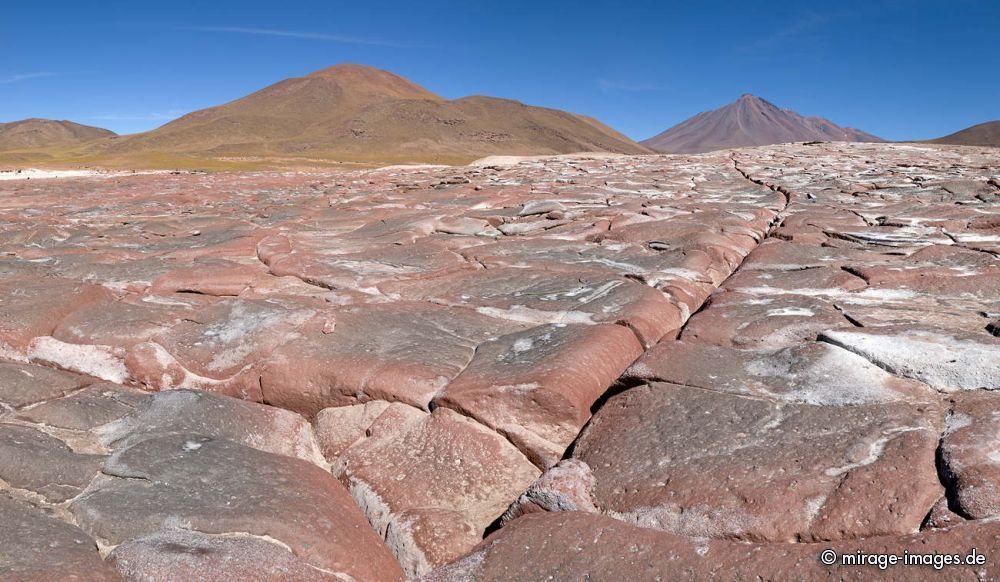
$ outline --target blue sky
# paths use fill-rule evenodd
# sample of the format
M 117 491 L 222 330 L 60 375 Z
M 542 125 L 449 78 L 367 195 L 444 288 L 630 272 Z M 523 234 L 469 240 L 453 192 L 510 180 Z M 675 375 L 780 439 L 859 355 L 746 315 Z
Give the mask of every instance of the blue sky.
M 186 112 L 229 101 L 282 79 L 346 61 L 367 64 L 396 72 L 447 98 L 485 94 L 592 115 L 636 139 L 646 138 L 700 111 L 713 109 L 750 92 L 806 115 L 817 115 L 894 140 L 936 137 L 987 120 L 1000 119 L 1000 1 L 843 0 L 839 2 L 591 1 L 339 1 L 77 1 L 5 2 L 0 17 L 0 122 L 30 117 L 67 119 L 129 133 L 151 129 Z

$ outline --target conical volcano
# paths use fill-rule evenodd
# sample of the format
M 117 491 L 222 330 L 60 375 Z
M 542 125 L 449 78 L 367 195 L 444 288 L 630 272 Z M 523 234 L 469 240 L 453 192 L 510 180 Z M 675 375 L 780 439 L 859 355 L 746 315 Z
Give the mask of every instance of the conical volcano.
M 787 109 L 782 109 L 767 101 L 751 94 L 744 94 L 736 101 L 716 110 L 701 113 L 641 143 L 653 149 L 666 153 L 698 153 L 722 149 L 806 141 L 832 141 L 873 142 L 884 141 L 877 137 L 856 129 L 841 127 L 825 119 L 817 117 L 807 117 Z

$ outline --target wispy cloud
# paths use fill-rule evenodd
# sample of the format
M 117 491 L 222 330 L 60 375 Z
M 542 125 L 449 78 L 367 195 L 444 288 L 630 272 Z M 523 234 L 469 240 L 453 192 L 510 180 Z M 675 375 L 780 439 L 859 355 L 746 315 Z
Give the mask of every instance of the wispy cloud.
M 138 113 L 111 113 L 92 115 L 86 117 L 86 119 L 109 121 L 155 121 L 172 120 L 188 112 L 189 110 L 175 109 L 160 112 Z
M 738 51 L 745 53 L 765 53 L 788 48 L 789 44 L 794 44 L 797 50 L 802 50 L 805 43 L 813 43 L 824 40 L 825 35 L 816 33 L 831 23 L 836 17 L 832 14 L 825 14 L 810 11 L 800 15 L 783 28 L 774 30 L 768 35 L 762 37 L 753 42 L 737 47 Z
M 33 72 L 35 73 L 18 74 L 7 77 L 0 77 L 0 84 L 9 84 L 32 79 L 54 76 L 56 74 L 49 72 Z
M 638 92 L 661 91 L 665 90 L 662 86 L 646 83 L 633 83 L 610 80 L 602 78 L 596 80 L 597 87 L 604 93 L 633 92 Z
M 404 48 L 402 44 L 376 39 L 333 34 L 256 28 L 234 27 L 185 27 L 184 30 L 189 30 L 207 32 L 217 32 L 282 37 L 352 44 Z

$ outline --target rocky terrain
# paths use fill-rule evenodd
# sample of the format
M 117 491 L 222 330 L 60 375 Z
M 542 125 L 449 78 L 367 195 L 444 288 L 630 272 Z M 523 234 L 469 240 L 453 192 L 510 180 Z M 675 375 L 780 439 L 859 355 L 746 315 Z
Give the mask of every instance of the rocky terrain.
M 751 94 L 744 94 L 736 101 L 713 111 L 702 112 L 641 143 L 654 150 L 665 153 L 701 153 L 724 149 L 798 142 L 817 141 L 878 142 L 882 139 L 857 129 L 841 127 L 824 118 L 803 116 L 789 109 L 780 108 L 770 102 Z
M 401 580 L 569 580 L 766 579 L 995 579 L 1000 577 L 1000 232 L 1000 155 L 993 149 L 846 143 L 774 146 L 691 156 L 572 156 L 488 159 L 466 167 L 397 167 L 341 173 L 238 173 L 85 177 L 0 183 L 0 576 L 5 580 Z M 980 565 L 824 566 L 821 551 L 968 555 L 973 548 L 987 559 Z

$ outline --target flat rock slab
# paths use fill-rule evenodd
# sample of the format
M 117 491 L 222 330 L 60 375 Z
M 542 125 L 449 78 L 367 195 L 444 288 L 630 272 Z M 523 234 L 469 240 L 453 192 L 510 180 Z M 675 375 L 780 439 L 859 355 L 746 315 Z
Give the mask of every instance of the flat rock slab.
M 858 541 L 787 544 L 751 544 L 687 538 L 632 526 L 605 517 L 579 512 L 530 515 L 517 520 L 490 537 L 472 554 L 423 578 L 425 582 L 493 581 L 554 579 L 593 580 L 692 580 L 715 579 L 738 580 L 864 580 L 875 576 L 883 580 L 988 580 L 1000 576 L 1000 566 L 988 556 L 1000 548 L 1000 522 L 979 522 L 943 530 L 896 537 L 876 537 Z M 958 554 L 964 560 L 974 548 L 988 559 L 983 565 L 912 566 L 895 565 L 881 571 L 877 565 L 851 566 L 822 564 L 818 558 L 825 549 L 833 550 L 838 557 L 861 552 L 876 554 Z
M 397 401 L 426 409 L 432 399 L 469 365 L 480 346 L 528 325 L 496 319 L 469 310 L 455 309 L 414 302 L 402 302 L 348 308 L 333 314 L 328 318 L 302 330 L 301 337 L 290 340 L 272 353 L 260 377 L 260 385 L 267 402 L 310 415 L 330 406 L 350 405 L 371 400 Z
M 173 526 L 208 534 L 244 533 L 278 540 L 302 560 L 315 567 L 363 580 L 400 580 L 403 572 L 342 486 L 329 473 L 311 463 L 263 452 L 230 441 L 213 439 L 194 433 L 147 439 L 114 454 L 105 464 L 102 477 L 70 506 L 82 529 L 114 546 Z
M 114 569 L 102 560 L 95 541 L 78 528 L 47 515 L 29 504 L 12 499 L 5 494 L 0 494 L 0 522 L 4 523 L 0 531 L 0 579 L 14 581 L 53 580 L 83 581 L 116 581 L 121 579 Z
M 13 409 L 59 397 L 86 386 L 91 380 L 81 376 L 35 365 L 12 362 L 0 362 L 0 407 Z
M 57 504 L 79 495 L 98 474 L 105 458 L 101 455 L 75 453 L 64 441 L 31 427 L 9 424 L 0 424 L 0 478 L 11 487 L 35 493 L 47 502 Z
M 922 383 L 892 375 L 861 356 L 825 342 L 811 342 L 775 351 L 740 349 L 683 341 L 659 343 L 625 372 L 628 382 L 645 382 L 658 381 L 785 402 L 821 405 L 850 405 L 905 401 L 929 403 L 937 400 L 934 391 Z
M 691 317 L 680 336 L 683 340 L 723 346 L 757 349 L 777 349 L 815 340 L 822 331 L 842 326 L 847 327 L 853 326 L 829 299 L 791 292 L 775 291 L 769 287 L 758 287 L 719 292 L 711 297 L 709 307 Z
M 525 489 L 540 473 L 507 439 L 474 421 L 445 408 L 438 408 L 431 414 L 395 402 L 385 408 L 364 430 L 363 437 L 338 456 L 332 471 L 343 482 L 410 575 L 419 575 L 461 556 L 479 542 L 488 526 L 502 514 L 512 498 Z M 352 407 L 328 409 L 318 418 L 318 429 L 322 435 L 326 426 L 335 427 L 344 416 L 350 424 L 354 408 L 371 408 L 370 404 Z
M 90 303 L 74 311 L 60 321 L 53 331 L 52 336 L 61 341 L 74 344 L 99 345 L 121 348 L 129 348 L 136 344 L 149 340 L 172 327 L 199 307 L 208 303 L 203 296 L 162 296 L 131 296 L 124 299 L 106 298 Z
M 1000 340 L 985 334 L 978 335 L 929 329 L 887 327 L 827 331 L 822 334 L 822 339 L 859 355 L 899 376 L 916 379 L 944 392 L 978 388 L 990 390 L 1000 390 Z
M 941 413 L 917 405 L 894 403 L 839 407 L 798 404 L 669 384 L 657 383 L 634 388 L 610 399 L 595 416 L 574 447 L 573 457 L 588 464 L 594 474 L 594 501 L 600 511 L 632 523 L 684 535 L 764 541 L 828 540 L 914 532 L 942 493 L 933 461 L 941 428 Z
M 958 394 L 952 397 L 952 405 L 941 444 L 941 458 L 945 479 L 951 494 L 950 498 L 957 511 L 966 516 L 976 519 L 1000 516 L 1000 394 L 993 392 L 971 391 Z
M 392 287 L 394 292 L 410 299 L 428 300 L 452 307 L 472 309 L 485 315 L 534 325 L 561 323 L 619 323 L 629 326 L 646 347 L 652 346 L 665 334 L 678 328 L 681 323 L 680 311 L 662 293 L 647 285 L 619 277 L 610 277 L 600 273 L 590 273 L 580 270 L 570 273 L 557 273 L 511 268 L 497 268 L 479 272 L 464 273 Z
M 147 401 L 148 393 L 137 389 L 129 388 L 117 384 L 98 382 L 61 398 L 56 398 L 13 413 L 10 417 L 26 422 L 75 431 L 89 431 L 116 420 L 130 413 Z
M 147 395 L 129 414 L 99 428 L 96 432 L 104 446 L 115 449 L 125 448 L 143 440 L 175 434 L 192 433 L 216 439 L 224 439 L 273 454 L 299 458 L 320 465 L 324 464 L 309 423 L 300 415 L 287 410 L 206 392 L 186 390 L 174 390 Z
M 153 389 L 190 388 L 208 390 L 260 401 L 260 370 L 269 355 L 279 346 L 297 337 L 296 330 L 315 315 L 315 311 L 307 307 L 282 305 L 278 301 L 227 299 L 198 310 L 170 329 L 130 349 L 126 364 L 132 378 Z
M 221 581 L 234 579 L 268 581 L 298 580 L 312 582 L 343 580 L 340 573 L 329 572 L 312 566 L 294 554 L 279 542 L 246 534 L 210 535 L 184 530 L 171 530 L 167 529 L 118 545 L 108 556 L 108 560 L 126 580 L 149 581 L 171 579 Z
M 0 280 L 0 357 L 23 357 L 29 343 L 34 337 L 50 335 L 63 317 L 90 302 L 109 297 L 111 293 L 101 286 L 82 283 L 74 280 L 36 277 L 13 277 Z
M 256 283 L 266 278 L 267 270 L 263 265 L 256 261 L 246 264 L 222 260 L 198 261 L 195 265 L 165 273 L 154 280 L 149 292 L 156 294 L 193 293 L 215 296 L 238 296 Z
M 590 416 L 590 408 L 621 372 L 642 353 L 642 345 L 627 327 L 615 325 L 578 325 L 554 324 L 533 328 L 523 332 L 506 335 L 480 346 L 464 371 L 446 387 L 434 403 L 458 410 L 503 433 L 539 466 L 545 468 L 554 465 Z

